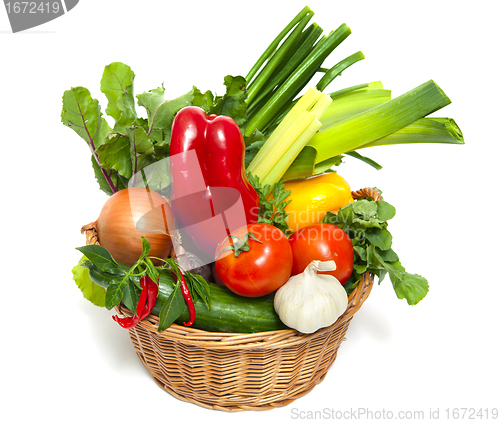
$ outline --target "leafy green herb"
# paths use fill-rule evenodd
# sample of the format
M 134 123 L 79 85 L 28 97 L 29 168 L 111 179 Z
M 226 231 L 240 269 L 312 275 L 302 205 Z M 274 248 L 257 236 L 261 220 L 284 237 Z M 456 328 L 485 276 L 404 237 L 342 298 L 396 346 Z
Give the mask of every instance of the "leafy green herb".
M 275 226 L 287 235 L 291 233 L 287 222 L 288 218 L 288 213 L 284 210 L 291 200 L 286 200 L 292 191 L 285 189 L 283 180 L 281 180 L 274 185 L 272 192 L 272 198 L 268 200 L 270 186 L 266 185 L 262 186 L 258 177 L 248 173 L 247 175 L 250 183 L 259 195 L 260 205 L 258 222 L 269 224 Z
M 84 297 L 95 305 L 100 307 L 104 307 L 105 301 L 105 296 L 106 292 L 104 288 L 96 284 L 90 279 L 89 274 L 89 270 L 86 268 L 81 266 L 81 264 L 84 260 L 88 260 L 85 256 L 80 260 L 79 265 L 73 267 L 72 271 L 73 275 L 73 279 L 82 293 Z
M 71 128 L 86 142 L 92 153 L 92 165 L 100 189 L 110 195 L 131 185 L 136 186 L 135 175 L 148 166 L 158 162 L 169 156 L 171 128 L 176 113 L 182 108 L 192 105 L 200 107 L 208 114 L 222 114 L 232 117 L 240 126 L 246 123 L 246 80 L 241 76 L 226 76 L 224 80 L 226 91 L 224 95 L 215 97 L 209 90 L 203 93 L 195 87 L 185 94 L 173 99 L 167 97 L 163 86 L 137 95 L 137 104 L 147 110 L 148 119 L 138 118 L 134 98 L 134 73 L 129 66 L 119 62 L 114 62 L 105 67 L 100 86 L 108 101 L 105 111 L 115 121 L 112 128 L 103 116 L 98 100 L 93 98 L 88 89 L 81 87 L 72 88 L 64 93 L 61 117 L 63 124 Z M 158 169 L 154 172 L 154 178 L 148 181 L 148 188 L 161 192 L 167 188 L 170 182 L 169 178 L 163 175 L 157 176 Z
M 392 236 L 387 228 L 387 221 L 395 217 L 395 207 L 384 201 L 374 201 L 367 199 L 360 199 L 343 208 L 336 214 L 329 212 L 322 221 L 326 223 L 330 223 L 338 226 L 348 233 L 352 241 L 355 254 L 353 272 L 350 279 L 344 286 L 349 294 L 355 288 L 361 279 L 362 274 L 367 271 L 377 275 L 380 283 L 388 273 L 398 299 L 406 299 L 409 305 L 414 305 L 424 298 L 428 291 L 428 283 L 426 279 L 419 275 L 407 273 L 405 269 L 401 264 L 398 256 L 392 249 Z
M 229 116 L 234 119 L 237 124 L 241 127 L 246 121 L 246 115 L 247 105 L 245 100 L 247 99 L 246 83 L 245 79 L 241 76 L 234 77 L 229 75 L 224 78 L 224 84 L 226 87 L 226 94 L 221 97 L 216 97 L 214 105 L 210 109 L 210 113 L 220 115 L 224 115 Z
M 121 300 L 126 307 L 134 313 L 136 313 L 137 306 L 141 290 L 140 286 L 140 282 L 139 278 L 132 277 L 127 280 L 127 284 L 125 287 L 122 300 Z
M 87 246 L 76 248 L 76 249 L 81 252 L 101 271 L 116 275 L 122 275 L 124 274 L 123 270 L 106 249 L 100 245 L 85 245 Z
M 81 252 L 94 264 L 99 271 L 113 275 L 113 278 L 106 291 L 105 300 L 105 307 L 109 310 L 116 306 L 122 301 L 127 290 L 130 296 L 132 292 L 129 284 L 139 284 L 136 280 L 136 276 L 142 276 L 146 272 L 136 272 L 136 268 L 144 261 L 141 259 L 133 266 L 130 269 L 126 270 L 115 261 L 107 250 L 100 245 L 87 245 L 76 249 Z
M 201 300 L 209 310 L 211 309 L 210 294 L 210 288 L 208 283 L 202 276 L 193 274 L 185 270 L 173 259 L 163 259 L 148 256 L 151 250 L 149 242 L 143 236 L 142 240 L 143 251 L 137 262 L 130 267 L 117 263 L 106 249 L 99 245 L 89 245 L 77 249 L 86 255 L 73 270 L 73 274 L 78 274 L 77 284 L 84 284 L 85 290 L 81 287 L 85 297 L 92 301 L 99 291 L 103 297 L 96 300 L 100 305 L 110 309 L 123 302 L 128 309 L 135 312 L 141 288 L 139 279 L 146 274 L 154 281 L 158 283 L 160 278 L 160 272 L 168 271 L 176 276 L 177 284 L 176 288 L 170 295 L 160 313 L 159 329 L 163 330 L 170 326 L 181 314 L 186 308 L 186 304 L 180 290 L 180 272 L 182 272 L 194 303 Z M 106 290 L 94 284 L 88 275 L 88 269 L 96 267 L 101 274 L 105 274 L 109 282 Z M 154 266 L 152 259 L 156 259 L 165 263 L 162 267 Z M 83 277 L 85 271 L 88 279 Z M 95 295 L 90 289 L 96 290 Z
M 160 269 L 166 269 L 174 274 L 179 282 L 181 279 L 180 273 L 182 270 L 184 277 L 194 303 L 199 299 L 204 302 L 208 309 L 211 310 L 210 297 L 210 290 L 208 282 L 200 275 L 193 274 L 187 271 L 172 258 L 162 259 L 156 258 L 165 263 Z
M 159 314 L 159 318 L 158 333 L 168 328 L 181 314 L 184 310 L 186 306 L 184 299 L 181 292 L 180 283 L 180 279 L 178 279 L 173 291 L 163 305 Z

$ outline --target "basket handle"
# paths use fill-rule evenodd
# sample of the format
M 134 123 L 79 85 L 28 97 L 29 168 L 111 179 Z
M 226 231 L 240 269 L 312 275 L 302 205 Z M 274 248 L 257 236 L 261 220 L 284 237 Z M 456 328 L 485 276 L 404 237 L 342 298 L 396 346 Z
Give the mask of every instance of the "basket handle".
M 364 188 L 356 191 L 352 191 L 351 194 L 354 199 L 366 198 L 370 198 L 374 200 L 375 201 L 383 200 L 382 194 L 380 192 L 377 188 Z

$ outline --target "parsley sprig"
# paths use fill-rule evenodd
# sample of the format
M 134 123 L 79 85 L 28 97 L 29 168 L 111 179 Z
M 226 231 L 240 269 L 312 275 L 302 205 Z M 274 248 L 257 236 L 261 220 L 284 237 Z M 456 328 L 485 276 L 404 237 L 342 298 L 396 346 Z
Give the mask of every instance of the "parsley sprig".
M 272 190 L 272 196 L 269 194 L 270 186 L 261 184 L 258 177 L 248 173 L 248 179 L 251 184 L 259 195 L 260 205 L 258 222 L 272 225 L 284 232 L 287 236 L 291 234 L 287 221 L 288 219 L 288 213 L 284 210 L 291 200 L 287 200 L 291 192 L 290 190 L 285 190 L 283 179 L 276 183 Z
M 394 217 L 396 212 L 395 207 L 384 201 L 373 201 L 369 199 L 360 199 L 340 209 L 338 213 L 328 212 L 322 222 L 336 225 L 343 229 L 350 236 L 354 250 L 354 263 L 352 275 L 343 287 L 350 293 L 354 289 L 361 279 L 363 273 L 368 271 L 378 276 L 379 284 L 387 274 L 391 281 L 396 294 L 399 299 L 406 299 L 409 305 L 415 305 L 426 296 L 429 288 L 427 279 L 419 275 L 408 273 L 402 265 L 397 254 L 392 248 L 392 236 L 388 229 L 388 221 Z

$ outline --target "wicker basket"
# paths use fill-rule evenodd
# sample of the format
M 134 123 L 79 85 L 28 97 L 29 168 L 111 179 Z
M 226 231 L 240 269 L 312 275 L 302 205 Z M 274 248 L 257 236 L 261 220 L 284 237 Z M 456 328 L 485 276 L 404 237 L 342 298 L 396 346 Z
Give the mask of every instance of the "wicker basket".
M 128 331 L 138 356 L 160 387 L 177 398 L 206 408 L 227 411 L 264 410 L 287 405 L 307 393 L 323 380 L 336 357 L 351 320 L 368 296 L 373 285 L 373 275 L 365 273 L 361 281 L 349 297 L 348 307 L 335 323 L 312 334 L 302 334 L 292 329 L 249 334 L 209 332 L 173 324 L 165 331 L 158 333 L 158 316 L 151 315 Z M 354 198 L 370 197 L 376 201 L 382 198 L 379 192 L 373 189 L 364 189 L 352 193 Z M 121 315 L 132 316 L 131 312 L 120 304 L 116 309 Z

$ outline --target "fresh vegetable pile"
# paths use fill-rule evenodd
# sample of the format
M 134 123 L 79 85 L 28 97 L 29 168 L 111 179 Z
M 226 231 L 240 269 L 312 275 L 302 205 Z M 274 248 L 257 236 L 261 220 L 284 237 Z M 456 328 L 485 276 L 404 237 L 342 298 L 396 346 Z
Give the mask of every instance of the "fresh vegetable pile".
M 105 67 L 100 86 L 108 101 L 105 111 L 114 121 L 113 127 L 103 117 L 99 103 L 85 87 L 75 87 L 63 93 L 62 123 L 75 131 L 90 146 L 92 166 L 100 189 L 110 195 L 97 219 L 82 228 L 90 245 L 78 248 L 85 256 L 73 270 L 75 281 L 87 299 L 110 310 L 121 302 L 135 314 L 129 318 L 112 317 L 122 326 L 130 329 L 151 313 L 159 316 L 159 332 L 176 322 L 206 330 L 247 333 L 292 328 L 307 334 L 334 323 L 347 307 L 348 297 L 366 271 L 375 274 L 381 282 L 388 274 L 397 296 L 414 306 L 428 293 L 428 283 L 422 276 L 407 273 L 393 249 L 387 222 L 395 216 L 395 208 L 383 200 L 353 199 L 349 184 L 334 169 L 347 154 L 378 169 L 382 166 L 356 151 L 363 148 L 403 143 L 437 143 L 464 144 L 461 132 L 453 119 L 426 117 L 451 102 L 432 79 L 394 99 L 378 81 L 324 93 L 332 81 L 364 56 L 360 51 L 327 68 L 324 62 L 351 31 L 345 23 L 325 36 L 317 23 L 310 23 L 313 12 L 306 6 L 269 46 L 245 76 L 225 76 L 226 93 L 219 95 L 194 87 L 183 96 L 169 100 L 163 86 L 137 95 L 137 105 L 145 108 L 147 118 L 138 116 L 134 94 L 134 73 L 127 65 L 116 62 Z M 308 85 L 317 73 L 322 75 L 313 88 Z

